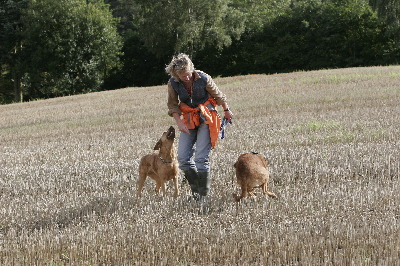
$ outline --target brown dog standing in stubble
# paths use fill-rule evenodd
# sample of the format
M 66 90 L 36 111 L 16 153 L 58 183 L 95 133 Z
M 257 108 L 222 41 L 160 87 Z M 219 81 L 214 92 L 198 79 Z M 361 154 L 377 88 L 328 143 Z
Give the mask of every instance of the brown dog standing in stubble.
M 153 179 L 156 183 L 156 188 L 155 188 L 157 195 L 162 190 L 164 197 L 166 194 L 166 182 L 170 180 L 174 181 L 174 188 L 175 190 L 173 195 L 175 198 L 179 195 L 178 180 L 178 165 L 175 147 L 174 148 L 175 130 L 172 125 L 168 130 L 169 131 L 163 133 L 162 136 L 156 144 L 153 150 L 159 150 L 159 152 L 157 153 L 148 154 L 142 157 L 139 166 L 139 178 L 137 182 L 138 189 L 137 192 L 137 196 L 140 197 L 147 176 Z
M 234 198 L 238 202 L 249 195 L 254 197 L 254 188 L 261 187 L 264 195 L 267 195 L 272 198 L 276 198 L 275 194 L 267 190 L 267 186 L 269 179 L 269 172 L 268 167 L 263 157 L 259 154 L 251 152 L 252 153 L 245 153 L 239 156 L 235 164 L 237 181 L 241 188 L 242 192 L 240 196 L 233 193 Z

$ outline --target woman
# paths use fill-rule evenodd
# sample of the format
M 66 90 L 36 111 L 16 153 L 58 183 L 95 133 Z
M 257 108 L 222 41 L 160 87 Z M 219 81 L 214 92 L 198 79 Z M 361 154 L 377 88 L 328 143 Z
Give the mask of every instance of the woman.
M 178 147 L 178 155 L 179 167 L 184 173 L 185 177 L 190 185 L 193 197 L 198 200 L 203 198 L 209 194 L 211 182 L 210 177 L 210 167 L 209 156 L 211 149 L 215 147 L 221 122 L 216 109 L 216 105 L 221 105 L 224 110 L 224 117 L 231 121 L 232 115 L 226 100 L 226 96 L 220 91 L 210 76 L 203 72 L 195 69 L 193 64 L 189 57 L 185 54 L 175 55 L 165 71 L 171 76 L 168 83 L 168 114 L 175 119 L 179 130 L 181 132 Z

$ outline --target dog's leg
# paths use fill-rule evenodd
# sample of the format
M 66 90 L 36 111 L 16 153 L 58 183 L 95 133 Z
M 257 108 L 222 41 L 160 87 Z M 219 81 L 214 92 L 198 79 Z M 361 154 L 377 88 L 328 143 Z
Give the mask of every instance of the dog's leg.
M 166 182 L 162 182 L 161 184 L 161 188 L 163 196 L 165 197 L 166 195 Z
M 248 197 L 247 196 L 247 190 L 248 190 L 246 182 L 243 182 L 242 187 L 241 185 L 242 193 L 240 197 L 240 199 Z
M 240 196 L 239 196 L 235 194 L 233 194 L 234 197 L 237 202 L 238 202 L 242 199 L 247 197 L 247 184 L 244 183 L 246 182 L 242 182 L 241 184 L 241 188 L 242 192 Z
M 273 193 L 268 191 L 267 188 L 267 183 L 264 183 L 262 186 L 263 194 L 268 196 L 272 198 L 277 198 L 277 196 Z
M 266 195 L 272 198 L 277 198 L 276 194 L 275 194 L 271 192 L 267 191 Z
M 141 197 L 141 193 L 147 176 L 146 177 L 146 173 L 145 173 L 141 171 L 140 170 L 139 177 L 139 178 L 137 182 L 137 197 Z
M 160 195 L 160 190 L 162 191 L 162 195 L 165 196 L 166 194 L 166 183 L 162 181 L 156 181 L 156 186 L 155 191 L 158 196 Z
M 162 183 L 160 181 L 156 181 L 156 184 L 155 191 L 158 196 L 160 193 L 160 188 L 162 187 Z
M 254 197 L 255 195 L 254 188 L 252 188 L 247 191 L 249 195 L 249 196 Z
M 173 197 L 176 198 L 179 196 L 179 188 L 178 183 L 178 179 L 176 176 L 173 178 L 174 188 L 175 189 L 174 192 Z

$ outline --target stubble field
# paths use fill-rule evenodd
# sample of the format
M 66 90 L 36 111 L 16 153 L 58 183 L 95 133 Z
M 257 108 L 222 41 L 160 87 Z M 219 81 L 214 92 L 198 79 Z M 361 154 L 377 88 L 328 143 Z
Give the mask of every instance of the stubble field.
M 199 207 L 186 201 L 187 186 L 183 183 L 181 197 L 172 199 L 172 185 L 166 198 L 156 197 L 152 181 L 147 180 L 141 200 L 135 197 L 138 165 L 141 156 L 151 151 L 160 136 L 175 121 L 166 114 L 166 86 L 132 88 L 19 104 L 0 106 L 0 265 L 286 265 L 399 265 L 400 255 L 400 66 L 329 70 L 271 75 L 255 75 L 216 79 L 216 83 L 227 96 L 234 115 L 234 124 L 227 128 L 226 139 L 220 140 L 211 156 L 213 181 L 211 198 L 212 212 L 206 215 L 198 214 Z M 249 151 L 259 152 L 268 158 L 271 171 L 270 190 L 279 197 L 275 200 L 259 196 L 236 205 L 231 193 L 238 193 L 233 164 L 240 154 Z

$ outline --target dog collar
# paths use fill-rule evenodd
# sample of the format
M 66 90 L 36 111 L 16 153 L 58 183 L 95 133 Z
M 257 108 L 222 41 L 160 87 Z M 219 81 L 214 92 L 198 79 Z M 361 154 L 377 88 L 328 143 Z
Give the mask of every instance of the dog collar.
M 171 164 L 172 162 L 173 161 L 168 161 L 164 159 L 160 156 L 159 155 L 159 159 L 165 164 Z

